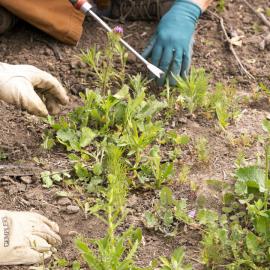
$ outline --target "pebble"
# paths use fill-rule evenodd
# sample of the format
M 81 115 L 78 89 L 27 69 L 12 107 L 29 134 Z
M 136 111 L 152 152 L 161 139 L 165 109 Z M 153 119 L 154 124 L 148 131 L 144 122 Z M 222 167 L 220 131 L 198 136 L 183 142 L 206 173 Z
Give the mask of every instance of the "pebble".
M 137 60 L 136 56 L 134 54 L 130 53 L 129 52 L 127 62 L 131 64 L 135 63 Z
M 70 199 L 66 197 L 63 197 L 59 199 L 57 203 L 59 203 L 57 204 L 63 206 L 70 205 L 71 205 L 71 203 Z
M 43 54 L 46 56 L 51 56 L 52 55 L 52 51 L 48 48 L 45 49 Z
M 68 234 L 69 236 L 73 236 L 73 237 L 78 235 L 80 234 L 76 231 L 69 231 Z
M 17 186 L 4 186 L 4 190 L 10 194 L 8 195 L 13 195 L 18 193 L 21 192 L 25 192 L 26 190 L 26 185 L 22 184 L 17 184 Z
M 83 68 L 85 68 L 87 65 L 78 58 L 73 58 L 72 60 L 71 58 L 70 66 L 72 69 Z
M 179 121 L 178 119 L 179 123 L 186 124 L 187 122 L 187 118 L 179 118 Z
M 80 210 L 81 209 L 77 206 L 73 205 L 68 205 L 66 209 L 66 212 L 69 214 L 74 214 L 79 212 Z
M 32 177 L 30 176 L 23 176 L 20 178 L 22 179 L 20 180 L 26 184 L 31 184 L 32 182 Z

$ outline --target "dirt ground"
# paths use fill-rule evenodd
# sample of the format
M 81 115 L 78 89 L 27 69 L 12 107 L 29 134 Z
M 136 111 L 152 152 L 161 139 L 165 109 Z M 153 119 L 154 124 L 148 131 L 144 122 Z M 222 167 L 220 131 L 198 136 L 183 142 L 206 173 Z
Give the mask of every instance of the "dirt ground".
M 59 149 L 48 152 L 41 148 L 42 135 L 47 126 L 39 119 L 1 102 L 0 107 L 0 150 L 7 154 L 7 159 L 0 162 L 0 200 L 2 209 L 13 210 L 34 210 L 56 221 L 60 226 L 63 244 L 56 256 L 75 260 L 77 254 L 73 246 L 74 235 L 81 234 L 91 238 L 101 237 L 106 227 L 93 217 L 86 217 L 82 210 L 72 214 L 67 211 L 67 205 L 76 205 L 76 199 L 79 195 L 74 193 L 69 200 L 59 200 L 55 192 L 66 188 L 56 187 L 48 190 L 41 187 L 40 172 L 47 170 L 60 171 L 70 166 L 63 152 Z M 105 32 L 94 22 L 87 20 L 85 24 L 83 37 L 76 47 L 61 44 L 44 34 L 24 23 L 20 22 L 12 32 L 6 34 L 0 38 L 0 51 L 1 61 L 13 64 L 31 64 L 51 73 L 60 79 L 71 95 L 75 95 L 91 84 L 87 78 L 76 57 L 82 49 L 86 49 L 93 44 L 104 44 L 106 37 Z M 225 135 L 216 128 L 216 121 L 198 117 L 194 119 L 185 114 L 175 117 L 173 124 L 174 128 L 189 135 L 193 138 L 203 135 L 209 140 L 210 158 L 209 165 L 199 164 L 194 156 L 194 149 L 188 148 L 184 150 L 182 158 L 179 162 L 179 170 L 184 162 L 191 166 L 190 180 L 194 181 L 199 187 L 199 194 L 188 191 L 188 187 L 177 185 L 173 186 L 177 197 L 185 197 L 192 201 L 199 195 L 210 193 L 205 184 L 206 179 L 215 179 L 227 181 L 232 181 L 232 174 L 239 151 L 238 147 L 232 147 L 227 141 Z M 235 59 L 229 50 L 225 40 L 218 20 L 207 12 L 199 22 L 194 50 L 194 66 L 204 68 L 211 76 L 212 86 L 218 81 L 226 83 L 235 81 L 239 95 L 251 95 L 257 87 L 256 83 L 241 73 Z M 257 80 L 270 87 L 270 48 L 262 50 L 260 44 L 264 37 L 270 32 L 248 8 L 242 4 L 240 0 L 226 1 L 226 10 L 222 15 L 228 30 L 233 35 L 242 36 L 242 47 L 234 47 L 243 63 Z M 199 238 L 195 232 L 183 230 L 176 238 L 165 237 L 158 233 L 144 229 L 142 215 L 153 203 L 154 194 L 147 191 L 131 193 L 129 200 L 129 207 L 132 214 L 128 218 L 127 223 L 142 226 L 144 235 L 144 244 L 140 250 L 137 260 L 139 265 L 148 265 L 151 260 L 161 255 L 166 256 L 177 246 L 182 245 L 186 247 L 188 256 L 196 257 Z M 241 117 L 227 129 L 241 142 L 243 137 L 248 138 L 248 144 L 242 147 L 250 161 L 256 158 L 256 154 L 263 148 L 256 138 L 262 133 L 261 122 L 269 113 L 270 105 L 266 99 L 243 106 Z M 126 40 L 136 48 L 142 50 L 155 28 L 155 23 L 143 22 L 131 22 L 124 25 Z M 140 63 L 133 64 L 129 66 L 130 72 L 144 71 Z M 256 6 L 266 8 L 270 6 L 267 0 L 256 0 Z M 28 267 L 0 267 L 0 269 L 28 269 Z M 76 103 L 77 97 L 71 98 L 74 102 L 64 109 L 63 113 Z M 207 202 L 217 201 L 214 192 Z M 201 269 L 198 264 L 195 269 Z M 171 123 L 164 123 L 169 127 Z M 209 10 L 215 11 L 214 7 Z

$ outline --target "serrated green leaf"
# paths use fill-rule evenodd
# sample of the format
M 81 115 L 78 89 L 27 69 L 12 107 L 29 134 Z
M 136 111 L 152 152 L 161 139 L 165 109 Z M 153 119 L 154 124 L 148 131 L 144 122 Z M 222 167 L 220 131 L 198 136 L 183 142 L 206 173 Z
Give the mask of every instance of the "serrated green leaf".
M 264 130 L 265 131 L 269 133 L 270 133 L 270 121 L 266 119 L 264 120 L 263 121 L 262 126 Z
M 237 190 L 239 192 L 238 195 L 241 192 L 247 193 L 249 188 L 257 189 L 261 192 L 265 192 L 266 191 L 265 182 L 265 175 L 264 170 L 256 166 L 251 166 L 249 167 L 241 168 L 237 170 L 236 175 L 238 183 Z M 245 187 L 246 184 L 246 189 Z
M 163 187 L 160 193 L 160 201 L 161 205 L 165 207 L 173 205 L 173 194 L 170 188 L 166 187 Z
M 117 92 L 114 96 L 115 98 L 120 100 L 128 98 L 130 96 L 129 93 L 129 89 L 128 85 L 124 85 L 121 90 Z
M 43 187 L 47 188 L 51 188 L 53 185 L 53 180 L 51 178 L 51 173 L 49 171 L 45 171 L 41 173 L 41 178 L 43 183 Z
M 249 231 L 246 237 L 246 243 L 247 247 L 249 250 L 250 251 L 254 254 L 256 254 L 258 250 L 259 246 L 258 241 L 258 239 L 256 235 L 250 231 Z
M 52 180 L 56 182 L 61 182 L 62 181 L 62 177 L 60 173 L 53 173 L 52 176 Z
M 218 220 L 218 213 L 212 210 L 206 209 L 200 209 L 198 212 L 197 216 L 196 216 L 200 223 L 200 224 L 205 225 L 216 225 L 216 223 Z
M 83 127 L 81 131 L 80 143 L 80 147 L 85 147 L 89 145 L 90 145 L 90 144 L 96 136 L 96 133 L 91 129 L 87 127 Z
M 154 214 L 149 211 L 148 210 L 145 214 L 145 218 L 146 226 L 149 228 L 154 228 L 156 227 L 158 222 Z

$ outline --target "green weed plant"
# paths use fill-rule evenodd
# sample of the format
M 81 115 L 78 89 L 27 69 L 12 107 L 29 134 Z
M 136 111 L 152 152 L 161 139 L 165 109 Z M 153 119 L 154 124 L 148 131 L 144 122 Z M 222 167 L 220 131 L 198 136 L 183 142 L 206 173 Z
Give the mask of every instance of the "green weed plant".
M 187 201 L 184 199 L 177 200 L 174 198 L 172 190 L 168 187 L 163 187 L 160 192 L 159 199 L 155 204 L 154 209 L 145 213 L 145 223 L 148 228 L 158 230 L 162 232 L 168 236 L 174 236 L 177 234 L 178 228 L 180 224 L 191 224 L 193 221 L 192 217 L 189 216 L 187 206 Z
M 123 230 L 123 225 L 128 213 L 126 203 L 129 189 L 138 183 L 160 189 L 160 197 L 153 209 L 145 214 L 145 226 L 161 231 L 170 236 L 176 235 L 180 224 L 193 227 L 201 233 L 201 255 L 196 261 L 207 269 L 269 269 L 270 253 L 269 170 L 269 144 L 266 145 L 264 166 L 238 167 L 236 173 L 236 182 L 233 190 L 226 187 L 223 191 L 223 206 L 222 213 L 207 209 L 198 209 L 191 214 L 188 209 L 187 201 L 183 199 L 176 200 L 171 189 L 165 185 L 173 180 L 173 162 L 164 160 L 160 148 L 160 143 L 170 141 L 173 145 L 181 147 L 189 142 L 189 137 L 174 132 L 166 133 L 158 114 L 170 106 L 174 105 L 172 96 L 176 93 L 167 89 L 166 101 L 161 101 L 152 96 L 147 95 L 147 82 L 140 76 L 126 76 L 125 67 L 127 56 L 117 37 L 110 33 L 108 46 L 104 51 L 93 48 L 83 54 L 82 59 L 91 68 L 90 73 L 97 78 L 94 90 L 87 90 L 81 97 L 83 104 L 57 120 L 49 116 L 47 121 L 51 128 L 45 135 L 43 147 L 49 149 L 58 144 L 64 146 L 74 169 L 70 175 L 76 184 L 83 186 L 88 193 L 96 196 L 94 205 L 88 206 L 87 213 L 94 215 L 107 226 L 103 237 L 99 239 L 86 239 L 82 236 L 75 241 L 81 256 L 80 260 L 73 262 L 73 270 L 85 269 L 85 265 L 92 270 L 127 270 L 156 269 L 169 270 L 192 269 L 191 265 L 185 263 L 183 247 L 176 249 L 170 258 L 162 257 L 145 268 L 138 267 L 135 262 L 135 256 L 142 241 L 142 230 L 131 227 Z M 221 127 L 225 129 L 235 116 L 236 108 L 235 91 L 218 84 L 213 94 L 209 90 L 208 77 L 203 69 L 193 70 L 187 79 L 176 78 L 177 84 L 176 91 L 178 96 L 175 102 L 192 115 L 200 110 L 216 115 Z M 45 186 L 49 187 L 63 180 L 64 174 L 44 172 L 42 178 Z M 199 159 L 204 162 L 209 161 L 209 155 L 207 151 L 207 141 L 203 140 L 197 142 L 197 151 Z M 270 135 L 270 122 L 264 121 L 264 128 Z M 185 180 L 188 176 L 189 169 L 185 168 L 181 177 Z M 66 261 L 59 261 L 62 265 L 66 265 Z
M 90 210 L 90 212 L 98 217 L 103 222 L 107 225 L 107 230 L 104 237 L 97 240 L 77 239 L 75 243 L 89 269 L 98 270 L 103 270 L 107 269 L 116 270 L 135 270 L 150 269 L 137 267 L 133 259 L 142 240 L 142 233 L 140 229 L 129 228 L 120 234 L 117 234 L 118 227 L 122 225 L 127 215 L 126 207 L 126 200 L 128 185 L 126 168 L 122 156 L 122 151 L 117 146 L 111 145 L 107 147 L 106 155 L 108 186 L 104 191 L 103 194 L 105 200 L 99 201 Z

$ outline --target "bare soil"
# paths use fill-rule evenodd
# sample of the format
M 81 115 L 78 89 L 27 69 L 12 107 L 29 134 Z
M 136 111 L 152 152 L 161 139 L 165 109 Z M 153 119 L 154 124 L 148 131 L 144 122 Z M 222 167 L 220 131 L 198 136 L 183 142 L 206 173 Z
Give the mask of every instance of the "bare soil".
M 41 149 L 42 135 L 47 126 L 40 119 L 1 102 L 0 107 L 0 150 L 7 154 L 7 159 L 0 161 L 0 200 L 2 209 L 36 211 L 57 222 L 60 226 L 63 243 L 57 255 L 72 260 L 76 259 L 77 253 L 73 244 L 74 238 L 78 233 L 90 238 L 101 237 L 106 227 L 92 216 L 86 217 L 82 210 L 74 214 L 67 213 L 66 205 L 76 205 L 76 199 L 83 199 L 83 195 L 62 187 L 55 187 L 49 190 L 42 187 L 39 173 L 45 170 L 62 171 L 70 166 L 62 150 L 58 148 L 50 152 Z M 251 163 L 256 157 L 256 153 L 261 152 L 262 146 L 257 139 L 262 132 L 261 122 L 269 113 L 270 105 L 267 98 L 243 105 L 241 117 L 227 129 L 238 139 L 236 146 L 230 144 L 225 134 L 216 127 L 216 122 L 200 116 L 193 118 L 183 113 L 176 115 L 173 123 L 164 123 L 169 128 L 179 129 L 179 133 L 186 133 L 194 140 L 200 136 L 206 137 L 209 141 L 210 159 L 208 164 L 199 163 L 192 146 L 184 150 L 179 165 L 179 171 L 184 163 L 192 167 L 189 179 L 197 184 L 199 188 L 197 193 L 191 192 L 188 185 L 175 184 L 173 188 L 177 197 L 184 197 L 193 202 L 200 195 L 208 195 L 208 204 L 217 204 L 218 195 L 206 186 L 205 179 L 215 179 L 231 182 L 237 155 L 243 150 Z M 1 61 L 13 64 L 30 64 L 49 72 L 58 78 L 71 93 L 73 102 L 64 109 L 62 114 L 77 104 L 78 98 L 74 96 L 91 84 L 84 70 L 76 58 L 82 49 L 86 49 L 94 44 L 105 44 L 106 34 L 94 21 L 86 20 L 83 37 L 76 47 L 61 44 L 21 21 L 13 31 L 2 36 L 0 40 L 0 49 Z M 241 72 L 225 41 L 219 22 L 207 11 L 199 22 L 194 50 L 194 66 L 204 68 L 211 76 L 211 86 L 219 81 L 226 83 L 234 81 L 238 89 L 239 95 L 251 96 L 258 85 Z M 243 45 L 235 48 L 244 64 L 257 80 L 270 87 L 270 49 L 260 50 L 260 43 L 270 30 L 239 0 L 226 1 L 226 11 L 221 14 L 230 33 L 242 37 Z M 140 250 L 137 260 L 139 265 L 148 265 L 151 260 L 161 255 L 166 256 L 177 246 L 182 245 L 186 247 L 188 256 L 197 258 L 199 248 L 199 235 L 191 229 L 184 228 L 176 237 L 165 237 L 160 233 L 147 230 L 143 224 L 143 213 L 150 208 L 156 195 L 148 191 L 137 191 L 130 194 L 129 205 L 131 211 L 126 224 L 132 224 L 142 227 L 144 235 L 144 244 Z M 141 52 L 155 28 L 155 22 L 129 22 L 124 25 L 126 40 Z M 68 202 L 61 202 L 55 193 L 61 190 L 70 191 L 72 195 Z M 142 65 L 130 58 L 129 72 L 144 71 Z M 265 8 L 270 7 L 266 0 L 257 0 L 255 6 Z M 19 267 L 0 267 L 0 269 L 29 269 L 20 265 Z M 194 269 L 201 269 L 200 264 Z M 246 142 L 243 138 L 248 138 Z M 214 7 L 210 10 L 215 11 Z

